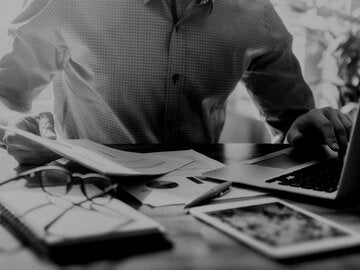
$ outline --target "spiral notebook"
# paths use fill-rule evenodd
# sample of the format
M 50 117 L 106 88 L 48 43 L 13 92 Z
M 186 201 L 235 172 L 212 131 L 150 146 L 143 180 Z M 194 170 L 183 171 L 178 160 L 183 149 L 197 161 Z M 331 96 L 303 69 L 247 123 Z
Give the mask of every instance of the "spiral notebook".
M 154 238 L 162 237 L 164 230 L 161 225 L 122 202 L 116 199 L 101 198 L 95 203 L 87 202 L 79 206 L 71 206 L 85 199 L 78 186 L 71 190 L 69 195 L 65 195 L 61 197 L 55 197 L 44 192 L 40 189 L 15 190 L 0 192 L 0 210 L 6 226 L 26 243 L 30 245 L 34 250 L 51 258 L 99 251 L 105 249 L 114 248 L 118 252 L 132 248 L 136 250 L 141 245 L 154 241 Z M 98 192 L 95 186 L 93 192 Z M 51 227 L 46 228 L 51 223 Z

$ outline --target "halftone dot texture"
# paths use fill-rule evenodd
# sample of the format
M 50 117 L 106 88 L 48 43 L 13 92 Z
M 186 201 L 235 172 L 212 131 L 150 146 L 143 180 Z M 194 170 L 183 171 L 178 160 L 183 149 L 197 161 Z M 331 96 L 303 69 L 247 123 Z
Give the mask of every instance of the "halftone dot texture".
M 12 108 L 23 111 L 30 108 L 32 100 L 53 80 L 54 84 L 54 110 L 57 127 L 68 139 L 85 138 L 102 143 L 208 143 L 217 142 L 224 123 L 226 100 L 238 82 L 243 79 L 267 121 L 281 131 L 285 131 L 298 112 L 303 112 L 313 107 L 311 92 L 304 82 L 298 64 L 291 51 L 291 37 L 268 0 L 195 0 L 192 8 L 186 11 L 175 22 L 169 0 L 31 0 L 12 24 L 7 45 L 2 47 L 2 56 L 0 62 L 0 97 Z

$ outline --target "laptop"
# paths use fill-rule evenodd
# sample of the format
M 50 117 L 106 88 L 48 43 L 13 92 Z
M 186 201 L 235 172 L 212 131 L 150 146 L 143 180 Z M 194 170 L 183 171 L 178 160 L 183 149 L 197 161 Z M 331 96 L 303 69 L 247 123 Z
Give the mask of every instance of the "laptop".
M 203 174 L 204 177 L 238 183 L 252 187 L 288 192 L 320 198 L 333 200 L 354 201 L 360 201 L 360 120 L 359 109 L 354 123 L 346 153 L 343 159 L 339 159 L 336 153 L 326 146 L 320 146 L 319 149 L 311 149 L 311 156 L 306 150 L 293 147 L 288 148 L 254 159 L 245 161 L 222 168 L 210 171 Z

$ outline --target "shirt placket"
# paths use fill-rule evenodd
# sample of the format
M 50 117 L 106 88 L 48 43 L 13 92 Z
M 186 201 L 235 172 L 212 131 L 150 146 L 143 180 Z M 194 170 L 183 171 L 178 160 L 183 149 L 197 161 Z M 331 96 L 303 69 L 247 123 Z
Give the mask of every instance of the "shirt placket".
M 186 63 L 186 39 L 185 34 L 182 30 L 185 20 L 191 15 L 191 8 L 186 10 L 175 25 L 173 26 L 170 41 L 169 48 L 167 80 L 165 95 L 164 125 L 164 143 L 168 143 L 176 141 L 178 130 L 178 119 L 181 103 L 181 97 L 183 89 L 185 85 Z

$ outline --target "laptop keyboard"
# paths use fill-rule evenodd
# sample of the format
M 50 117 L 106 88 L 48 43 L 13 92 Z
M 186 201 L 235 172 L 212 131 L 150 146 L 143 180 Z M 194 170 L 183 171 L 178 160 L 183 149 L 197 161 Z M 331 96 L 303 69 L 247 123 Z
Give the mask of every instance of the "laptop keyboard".
M 288 186 L 305 189 L 320 191 L 330 193 L 335 192 L 338 188 L 342 165 L 342 162 L 338 159 L 329 159 L 315 164 L 310 166 L 276 178 L 271 179 L 266 181 L 268 183 L 274 183 L 279 185 Z

